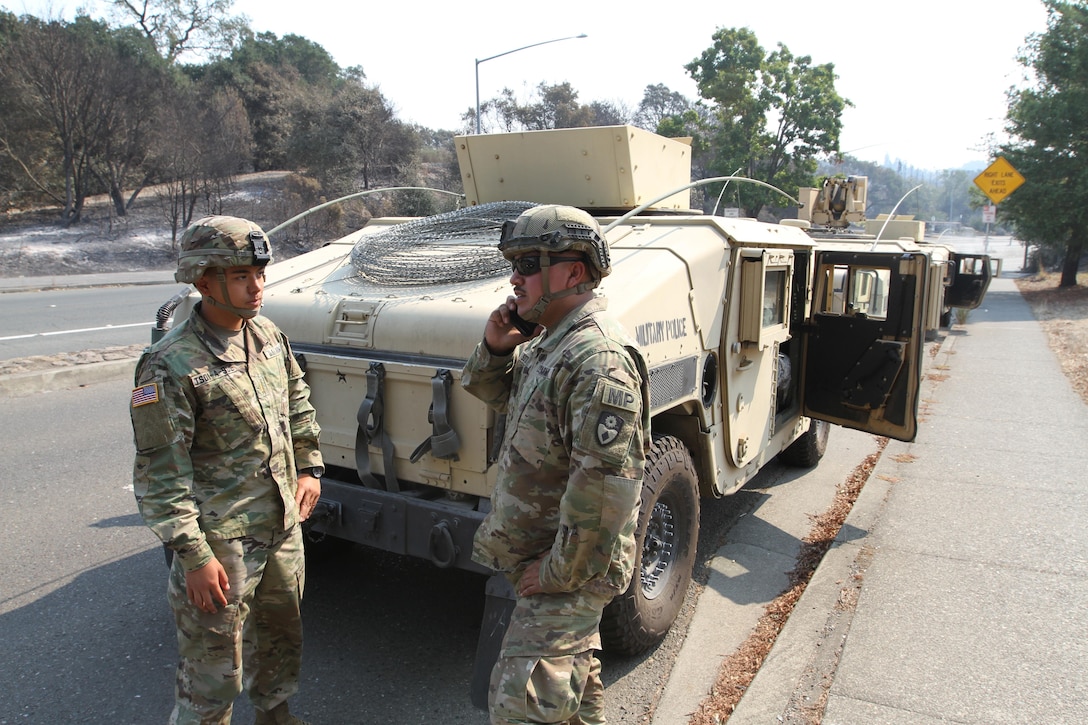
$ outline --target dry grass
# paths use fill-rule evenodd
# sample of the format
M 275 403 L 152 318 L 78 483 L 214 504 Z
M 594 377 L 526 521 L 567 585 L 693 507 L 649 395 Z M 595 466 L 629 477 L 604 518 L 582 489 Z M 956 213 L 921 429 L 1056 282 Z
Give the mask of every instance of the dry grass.
M 1018 287 L 1047 334 L 1049 345 L 1059 359 L 1063 371 L 1070 381 L 1076 393 L 1088 405 L 1088 271 L 1078 274 L 1078 286 L 1069 288 L 1058 288 L 1058 274 L 1048 273 L 1017 280 Z
M 813 527 L 802 543 L 795 568 L 789 574 L 790 586 L 767 606 L 754 631 L 738 650 L 723 661 L 716 682 L 707 698 L 703 700 L 689 721 L 690 725 L 719 725 L 726 722 L 755 676 L 822 559 L 834 541 L 853 505 L 873 470 L 888 442 L 888 438 L 879 438 L 878 450 L 866 458 L 839 488 L 832 504 L 826 511 L 813 519 Z M 819 722 L 819 713 L 812 712 L 800 714 L 807 722 Z

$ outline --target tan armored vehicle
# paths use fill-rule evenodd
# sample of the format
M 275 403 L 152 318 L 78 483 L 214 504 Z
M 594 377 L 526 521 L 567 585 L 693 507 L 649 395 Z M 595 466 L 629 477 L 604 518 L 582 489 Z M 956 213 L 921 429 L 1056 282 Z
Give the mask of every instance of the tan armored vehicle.
M 610 246 L 613 272 L 598 289 L 641 347 L 650 371 L 653 445 L 649 455 L 638 530 L 640 576 L 608 609 L 602 628 L 606 649 L 629 654 L 658 643 L 675 619 L 690 581 L 698 534 L 700 501 L 732 494 L 776 456 L 794 465 L 814 466 L 823 455 L 831 423 L 906 440 L 914 438 L 931 263 L 925 252 L 904 246 L 872 250 L 864 244 L 817 240 L 800 227 L 705 215 L 690 210 L 690 148 L 685 143 L 626 126 L 457 137 L 456 145 L 465 193 L 464 208 L 428 218 L 377 220 L 321 249 L 269 267 L 264 311 L 286 332 L 306 371 L 322 432 L 321 445 L 327 469 L 315 532 L 432 561 L 435 565 L 489 573 L 470 560 L 472 535 L 487 511 L 504 420 L 460 389 L 460 370 L 482 334 L 487 315 L 508 295 L 510 268 L 496 249 L 502 223 L 539 202 L 574 205 L 598 216 Z M 500 596 L 504 581 L 492 577 L 487 592 Z M 480 662 L 496 642 L 481 642 Z
M 980 305 L 991 280 L 992 269 L 988 255 L 960 253 L 948 245 L 925 241 L 925 222 L 908 217 L 879 216 L 875 219 L 868 219 L 865 214 L 868 180 L 863 176 L 827 178 L 821 188 L 801 188 L 799 194 L 800 206 L 797 220 L 783 220 L 783 224 L 793 225 L 804 229 L 826 249 L 835 246 L 835 242 L 889 251 L 899 248 L 905 251 L 919 251 L 927 255 L 930 261 L 925 329 L 928 337 L 934 337 L 940 327 L 949 327 L 953 308 L 974 309 Z

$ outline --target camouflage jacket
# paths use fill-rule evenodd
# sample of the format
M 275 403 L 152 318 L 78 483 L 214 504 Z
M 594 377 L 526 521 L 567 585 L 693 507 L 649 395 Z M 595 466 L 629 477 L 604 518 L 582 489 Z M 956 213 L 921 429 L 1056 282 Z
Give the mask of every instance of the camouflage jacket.
M 269 319 L 258 316 L 247 322 L 245 336 L 247 353 L 226 344 L 199 315 L 199 304 L 190 317 L 145 351 L 137 365 L 130 410 L 136 447 L 134 490 L 141 515 L 149 527 L 178 555 L 187 571 L 202 567 L 213 557 L 205 539 L 223 539 L 290 528 L 298 523 L 296 469 L 322 465 L 318 444 L 319 429 L 301 369 L 291 353 L 287 339 Z
M 556 327 L 518 347 L 511 356 L 493 356 L 481 342 L 464 366 L 462 386 L 507 418 L 490 511 L 475 535 L 473 557 L 478 563 L 509 574 L 515 582 L 529 563 L 541 558 L 540 581 L 544 592 L 573 592 L 582 588 L 613 595 L 627 588 L 634 566 L 634 538 L 649 431 L 648 396 L 644 362 L 624 330 L 605 313 L 605 298 L 597 297 L 569 313 Z

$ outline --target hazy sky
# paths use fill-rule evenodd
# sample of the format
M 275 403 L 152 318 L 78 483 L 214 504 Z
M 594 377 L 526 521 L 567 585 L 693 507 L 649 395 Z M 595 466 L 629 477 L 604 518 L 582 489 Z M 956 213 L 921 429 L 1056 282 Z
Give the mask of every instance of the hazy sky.
M 434 128 L 461 130 L 460 114 L 475 106 L 475 61 L 535 43 L 585 33 L 589 37 L 552 43 L 483 62 L 478 66 L 481 99 L 493 98 L 506 85 L 526 101 L 537 84 L 570 82 L 584 104 L 598 99 L 636 108 L 647 85 L 660 83 L 694 100 L 698 94 L 684 67 L 710 45 L 713 32 L 720 27 L 750 27 L 767 51 L 783 42 L 795 56 L 810 55 L 814 64 L 833 63 L 838 75 L 837 90 L 855 105 L 845 111 L 841 150 L 873 162 L 899 158 L 920 168 L 944 169 L 987 158 L 982 148 L 986 134 L 1000 132 L 1006 109 L 1005 90 L 1022 82 L 1023 70 L 1015 60 L 1028 34 L 1045 31 L 1046 14 L 1040 0 L 914 0 L 910 2 L 835 3 L 822 0 L 692 0 L 670 3 L 551 0 L 547 3 L 477 2 L 336 2 L 332 0 L 235 0 L 234 11 L 248 16 L 255 31 L 301 35 L 325 47 L 340 66 L 362 66 L 367 78 L 392 102 L 402 120 Z M 15 13 L 70 15 L 76 6 L 87 7 L 96 17 L 107 4 L 102 0 L 36 2 L 32 0 L 0 0 L 2 6 Z

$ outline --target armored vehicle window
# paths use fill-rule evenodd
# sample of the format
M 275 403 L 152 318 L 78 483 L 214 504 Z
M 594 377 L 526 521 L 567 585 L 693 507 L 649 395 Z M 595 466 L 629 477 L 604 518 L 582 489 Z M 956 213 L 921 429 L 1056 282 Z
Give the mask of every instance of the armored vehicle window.
M 755 343 L 760 350 L 789 338 L 789 315 L 790 283 L 794 260 L 792 252 L 785 250 L 747 249 L 738 253 L 741 269 L 741 289 L 739 331 L 740 342 Z
M 979 257 L 964 257 L 959 260 L 960 264 L 959 273 L 961 274 L 980 275 L 984 274 L 983 265 L 989 261 Z
M 762 311 L 763 309 L 762 326 L 766 328 L 775 325 L 783 324 L 785 320 L 787 280 L 786 276 L 787 270 L 783 269 L 767 269 L 765 276 Z
M 823 304 L 822 312 L 851 316 L 862 316 L 878 319 L 886 319 L 888 311 L 888 291 L 890 283 L 890 271 L 886 269 L 863 268 L 839 265 L 823 269 L 825 276 Z

